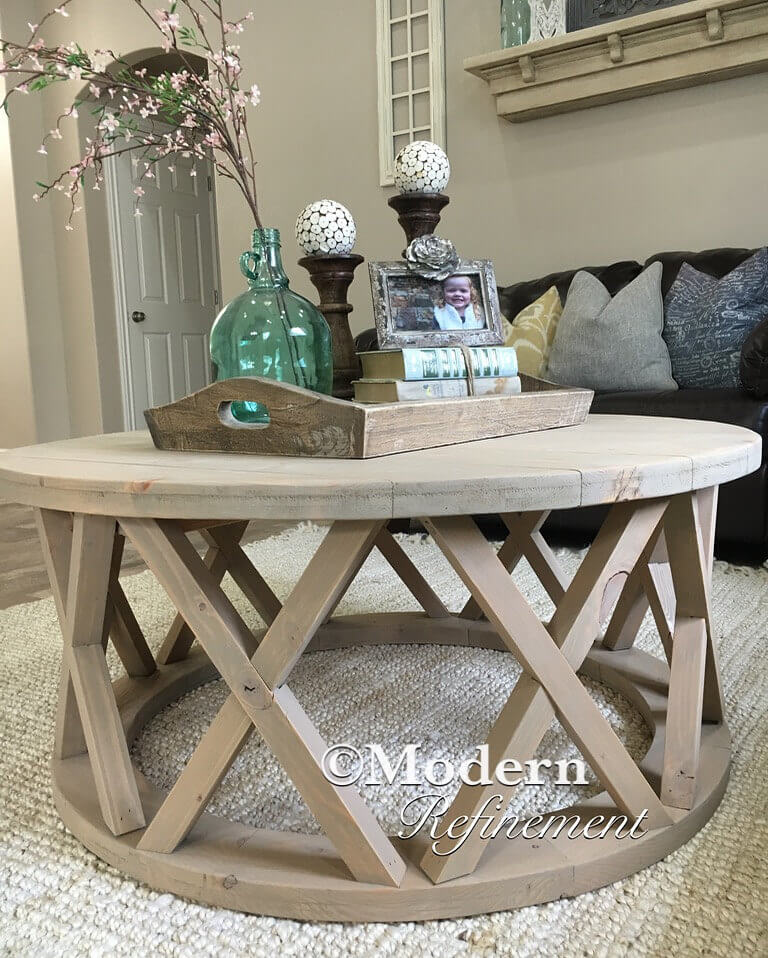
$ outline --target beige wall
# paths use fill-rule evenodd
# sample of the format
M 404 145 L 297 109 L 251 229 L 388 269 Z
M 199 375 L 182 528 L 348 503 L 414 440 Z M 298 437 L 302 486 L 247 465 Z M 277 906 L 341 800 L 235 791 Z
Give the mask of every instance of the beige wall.
M 755 246 L 768 242 L 765 158 L 768 154 L 768 90 L 764 76 L 745 78 L 517 125 L 498 119 L 486 84 L 462 71 L 463 57 L 498 48 L 498 0 L 446 0 L 448 148 L 453 170 L 441 232 L 455 241 L 464 255 L 494 259 L 499 283 L 508 283 L 564 267 L 646 256 L 658 250 L 733 245 Z M 378 185 L 374 0 L 284 0 L 258 9 L 256 24 L 242 40 L 249 76 L 262 87 L 263 103 L 253 115 L 264 222 L 282 229 L 285 261 L 295 288 L 311 297 L 313 290 L 299 266 L 292 225 L 303 204 L 327 196 L 350 207 L 358 224 L 357 250 L 369 259 L 394 258 L 402 246 L 402 234 L 385 200 L 393 192 Z M 67 369 L 66 403 L 74 434 L 119 427 L 119 392 L 110 278 L 105 253 L 105 216 L 100 193 L 88 196 L 88 221 L 77 234 L 64 233 L 60 215 L 56 221 L 55 254 L 44 260 L 48 275 L 57 277 L 61 333 Z M 155 42 L 136 11 L 123 0 L 80 0 L 71 18 L 57 25 L 77 32 L 85 46 L 110 45 L 127 52 Z M 244 204 L 227 184 L 219 187 L 219 227 L 224 300 L 243 288 L 236 257 L 248 244 L 251 226 Z M 373 323 L 365 266 L 352 287 L 353 327 L 357 331 Z M 60 90 L 45 102 L 48 126 L 61 102 Z M 255 4 L 238 1 L 231 9 L 244 11 Z
M 66 372 L 62 351 L 62 329 L 58 298 L 57 270 L 52 238 L 52 210 L 45 205 L 32 202 L 36 151 L 39 145 L 43 120 L 43 103 L 31 96 L 25 107 L 9 120 L 3 113 L 0 123 L 0 211 L 3 227 L 0 233 L 0 287 L 3 297 L 3 308 L 0 312 L 0 447 L 32 441 L 45 441 L 68 434 L 70 430 Z M 26 7 L 4 4 L 0 14 L 1 35 L 17 36 L 25 29 L 29 14 Z

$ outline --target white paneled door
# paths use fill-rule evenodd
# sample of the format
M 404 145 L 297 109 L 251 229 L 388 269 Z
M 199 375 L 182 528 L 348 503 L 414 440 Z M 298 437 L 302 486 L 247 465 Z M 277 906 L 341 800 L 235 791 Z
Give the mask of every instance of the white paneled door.
M 211 170 L 207 160 L 181 157 L 155 165 L 153 178 L 142 177 L 145 167 L 126 154 L 116 157 L 110 179 L 112 222 L 118 295 L 118 320 L 122 353 L 123 391 L 127 428 L 145 428 L 144 409 L 165 404 L 207 385 L 211 380 L 208 335 L 219 306 L 217 256 L 214 237 Z M 139 199 L 134 191 L 139 185 L 145 192 Z

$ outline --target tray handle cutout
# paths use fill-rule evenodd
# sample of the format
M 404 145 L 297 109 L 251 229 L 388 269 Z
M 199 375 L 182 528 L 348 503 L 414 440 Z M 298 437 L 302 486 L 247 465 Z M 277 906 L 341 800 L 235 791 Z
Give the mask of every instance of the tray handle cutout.
M 256 401 L 229 400 L 220 402 L 217 409 L 217 414 L 220 421 L 226 427 L 236 429 L 264 429 L 270 425 L 271 419 L 268 408 L 264 403 Z

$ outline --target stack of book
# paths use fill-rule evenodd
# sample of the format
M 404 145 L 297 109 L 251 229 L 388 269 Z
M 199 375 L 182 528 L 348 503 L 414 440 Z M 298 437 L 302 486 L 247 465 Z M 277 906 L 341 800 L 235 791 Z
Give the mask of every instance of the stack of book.
M 363 378 L 354 382 L 355 401 L 373 403 L 467 397 L 470 393 L 463 350 L 455 347 L 436 348 L 411 348 L 363 352 L 358 354 L 361 359 Z M 469 348 L 473 374 L 474 395 L 479 396 L 515 394 L 521 392 L 516 353 L 513 347 L 491 346 Z

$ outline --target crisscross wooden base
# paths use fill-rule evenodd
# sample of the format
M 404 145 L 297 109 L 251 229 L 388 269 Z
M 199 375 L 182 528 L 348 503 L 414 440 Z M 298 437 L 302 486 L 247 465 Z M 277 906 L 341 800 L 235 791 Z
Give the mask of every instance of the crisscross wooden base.
M 504 516 L 510 534 L 497 555 L 469 517 L 434 517 L 421 520 L 472 594 L 460 614 L 452 615 L 388 531 L 384 520 L 335 521 L 283 606 L 239 545 L 246 523 L 212 523 L 205 533 L 210 549 L 202 559 L 185 535 L 192 525 L 178 520 L 71 515 L 40 510 L 39 523 L 66 644 L 54 766 L 58 807 L 68 826 L 103 857 L 151 884 L 217 904 L 292 917 L 387 920 L 466 914 L 556 898 L 615 880 L 659 858 L 691 836 L 715 809 L 726 783 L 729 751 L 709 604 L 715 490 L 616 504 L 571 581 L 539 533 L 545 512 Z M 581 809 L 588 818 L 602 809 L 644 819 L 647 834 L 640 840 L 547 838 L 544 842 L 482 838 L 478 829 L 465 841 L 443 838 L 434 850 L 419 840 L 390 840 L 355 788 L 333 785 L 321 771 L 326 744 L 285 682 L 304 651 L 375 642 L 440 642 L 501 649 L 514 655 L 524 670 L 488 734 L 490 764 L 531 759 L 553 719 L 558 718 L 606 789 Z M 254 729 L 262 736 L 324 829 L 323 839 L 246 830 L 207 815 L 206 805 Z M 219 673 L 231 693 L 168 795 L 163 797 L 134 771 L 126 743 L 167 702 Z M 155 663 L 118 583 L 123 535 L 128 535 L 179 611 Z M 379 549 L 424 609 L 424 614 L 332 617 L 338 604 L 373 548 Z M 614 685 L 638 705 L 654 734 L 653 746 L 641 764 L 634 763 L 577 676 L 581 671 Z M 508 573 L 525 556 L 556 605 L 547 625 L 536 617 Z M 495 785 L 461 786 L 445 820 L 476 816 L 494 793 L 510 799 L 513 789 Z M 220 586 L 227 571 L 268 625 L 254 636 Z M 666 651 L 666 662 L 636 651 L 631 646 L 647 608 L 651 608 Z M 112 691 L 103 650 L 110 634 L 129 674 Z M 603 643 L 594 645 L 614 604 Z

